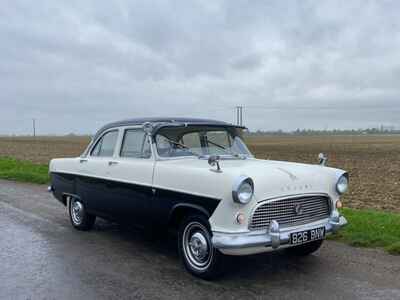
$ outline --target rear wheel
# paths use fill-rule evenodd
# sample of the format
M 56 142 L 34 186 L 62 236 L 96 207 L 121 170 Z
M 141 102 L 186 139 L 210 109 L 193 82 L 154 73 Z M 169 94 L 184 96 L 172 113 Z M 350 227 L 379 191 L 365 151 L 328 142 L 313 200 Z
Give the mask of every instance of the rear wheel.
M 95 222 L 96 216 L 90 214 L 86 212 L 85 206 L 82 201 L 78 199 L 73 197 L 69 197 L 68 200 L 68 209 L 71 223 L 73 227 L 79 230 L 84 230 L 82 231 L 90 230 L 93 226 Z
M 293 247 L 287 249 L 288 253 L 295 256 L 306 256 L 311 254 L 315 252 L 320 248 L 323 243 L 323 240 L 318 240 L 316 241 L 310 242 L 305 244 Z
M 211 238 L 212 236 L 209 223 L 205 217 L 201 215 L 192 215 L 185 218 L 180 225 L 178 237 L 178 248 L 181 259 L 186 269 L 192 274 L 203 279 L 209 280 L 214 278 L 221 274 L 223 259 L 224 258 L 222 253 L 212 246 Z

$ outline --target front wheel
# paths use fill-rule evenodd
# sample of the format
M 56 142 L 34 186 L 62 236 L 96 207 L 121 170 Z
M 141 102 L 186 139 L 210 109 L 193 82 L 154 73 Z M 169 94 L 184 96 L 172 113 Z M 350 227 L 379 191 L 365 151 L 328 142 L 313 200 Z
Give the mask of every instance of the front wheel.
M 180 256 L 186 269 L 192 274 L 203 279 L 209 280 L 214 278 L 221 274 L 223 257 L 223 254 L 213 247 L 211 240 L 211 233 L 209 224 L 206 218 L 201 215 L 193 215 L 184 219 L 180 225 L 178 237 L 178 247 Z
M 90 214 L 86 212 L 85 206 L 81 200 L 73 197 L 68 198 L 68 209 L 71 223 L 73 227 L 79 230 L 85 231 L 90 230 L 93 226 L 95 222 L 96 216 Z
M 316 241 L 310 242 L 305 244 L 293 247 L 287 249 L 288 253 L 295 256 L 306 256 L 311 254 L 317 251 L 321 246 L 323 242 L 323 240 L 318 240 Z

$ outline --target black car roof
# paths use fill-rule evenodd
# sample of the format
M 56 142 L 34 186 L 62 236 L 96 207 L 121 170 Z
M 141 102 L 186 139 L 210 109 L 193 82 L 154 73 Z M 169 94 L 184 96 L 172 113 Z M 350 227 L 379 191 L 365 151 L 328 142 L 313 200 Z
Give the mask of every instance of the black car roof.
M 147 122 L 154 123 L 195 123 L 199 124 L 200 123 L 218 125 L 233 125 L 222 121 L 218 121 L 209 119 L 191 118 L 135 118 L 133 119 L 128 119 L 110 123 L 104 126 L 105 127 L 115 127 L 124 126 L 139 125 L 143 124 Z
M 94 143 L 103 132 L 109 129 L 115 128 L 123 126 L 129 126 L 142 125 L 148 122 L 153 124 L 153 130 L 152 134 L 156 134 L 158 130 L 164 127 L 173 126 L 220 126 L 233 128 L 240 129 L 246 129 L 246 127 L 232 124 L 226 122 L 209 119 L 193 118 L 185 118 L 179 117 L 175 118 L 162 117 L 158 118 L 139 118 L 127 119 L 106 124 L 106 125 L 99 129 L 93 137 L 91 142 L 87 148 L 81 156 L 86 156 L 93 143 Z
M 184 118 L 180 117 L 174 118 L 163 117 L 159 118 L 136 118 L 123 120 L 114 122 L 107 124 L 97 131 L 94 137 L 95 139 L 99 135 L 106 130 L 117 127 L 128 126 L 141 125 L 148 122 L 150 123 L 160 125 L 154 127 L 162 127 L 170 125 L 198 125 L 221 126 L 234 127 L 241 128 L 245 128 L 245 127 L 234 125 L 230 123 L 210 119 L 192 118 Z

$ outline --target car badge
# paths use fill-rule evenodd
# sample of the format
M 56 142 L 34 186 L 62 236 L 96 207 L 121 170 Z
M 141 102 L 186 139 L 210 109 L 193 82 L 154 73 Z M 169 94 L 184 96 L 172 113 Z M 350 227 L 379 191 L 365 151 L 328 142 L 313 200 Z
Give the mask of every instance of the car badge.
M 294 211 L 296 215 L 302 215 L 304 211 L 304 209 L 302 205 L 300 204 L 298 204 L 294 206 Z

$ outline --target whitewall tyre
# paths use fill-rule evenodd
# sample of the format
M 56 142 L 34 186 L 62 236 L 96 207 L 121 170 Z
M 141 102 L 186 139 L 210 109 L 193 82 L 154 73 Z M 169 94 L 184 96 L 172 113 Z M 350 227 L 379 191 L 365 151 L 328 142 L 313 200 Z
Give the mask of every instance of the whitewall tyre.
M 70 218 L 71 223 L 73 227 L 79 230 L 85 231 L 90 230 L 93 226 L 95 222 L 96 216 L 90 214 L 86 212 L 85 206 L 82 201 L 78 199 L 73 197 L 69 197 L 68 200 L 68 210 Z
M 199 214 L 200 215 L 192 215 L 185 218 L 180 225 L 178 237 L 178 247 L 180 256 L 184 266 L 189 272 L 195 276 L 208 280 L 214 279 L 220 275 L 222 271 L 222 266 L 224 258 L 223 254 L 213 247 L 211 241 L 212 235 L 208 221 L 204 216 Z

